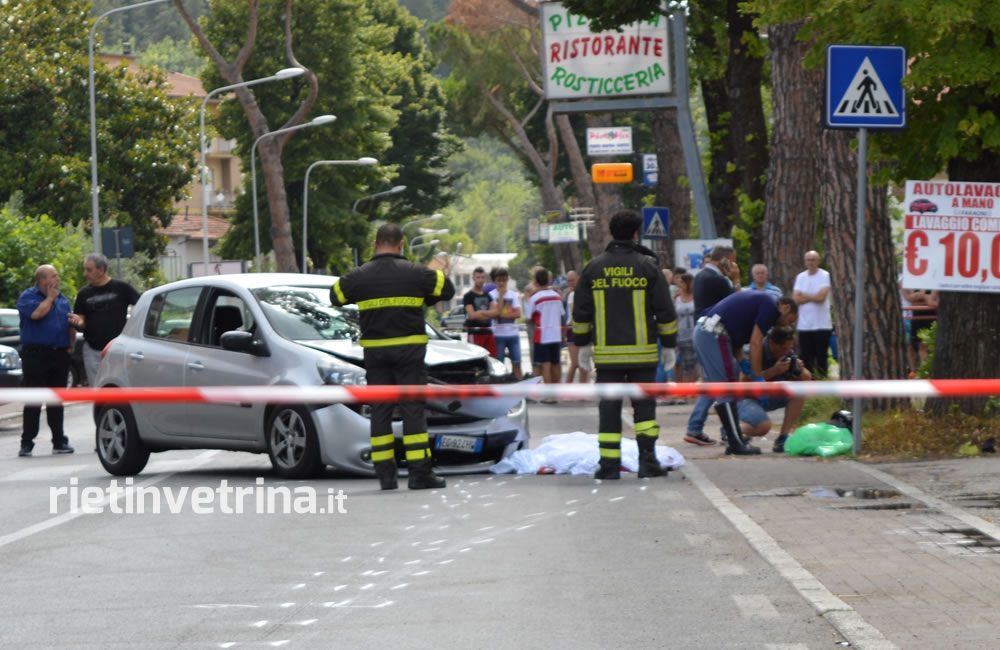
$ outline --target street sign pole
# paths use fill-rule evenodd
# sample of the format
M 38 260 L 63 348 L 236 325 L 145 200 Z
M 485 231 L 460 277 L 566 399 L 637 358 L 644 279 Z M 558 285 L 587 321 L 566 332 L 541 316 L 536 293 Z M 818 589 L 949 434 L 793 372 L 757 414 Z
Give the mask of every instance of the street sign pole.
M 853 379 L 862 379 L 863 349 L 864 264 L 866 233 L 867 132 L 869 128 L 888 129 L 904 129 L 906 121 L 905 90 L 901 83 L 906 70 L 906 49 L 898 46 L 832 45 L 827 46 L 825 103 L 824 118 L 826 128 L 858 128 L 857 199 L 854 326 L 853 335 Z M 860 453 L 862 438 L 862 399 L 856 396 L 853 400 L 852 430 L 855 454 Z
M 853 338 L 854 349 L 853 353 L 854 360 L 853 377 L 856 381 L 862 379 L 862 347 L 863 343 L 862 330 L 863 319 L 864 259 L 866 235 L 865 211 L 866 205 L 866 170 L 867 148 L 867 128 L 859 128 L 858 135 L 857 214 L 856 223 L 856 263 L 855 312 Z M 853 427 L 854 453 L 859 455 L 861 448 L 862 399 L 856 396 L 853 400 L 852 423 Z

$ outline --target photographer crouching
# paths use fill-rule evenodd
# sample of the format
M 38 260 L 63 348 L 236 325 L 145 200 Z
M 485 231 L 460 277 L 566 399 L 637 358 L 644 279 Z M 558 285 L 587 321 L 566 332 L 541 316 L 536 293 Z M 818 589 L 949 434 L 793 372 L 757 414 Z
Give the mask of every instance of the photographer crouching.
M 757 381 L 795 381 L 812 380 L 811 376 L 801 360 L 794 354 L 795 332 L 789 328 L 773 327 L 765 338 L 763 346 L 762 376 L 752 376 L 746 354 L 741 362 L 741 379 Z M 767 412 L 782 408 L 785 409 L 779 437 L 775 441 L 773 448 L 774 453 L 783 453 L 785 442 L 798 420 L 806 398 L 801 397 L 789 398 L 769 396 L 756 398 L 746 398 L 738 400 L 737 407 L 741 430 L 744 436 L 765 436 L 771 431 L 772 423 Z

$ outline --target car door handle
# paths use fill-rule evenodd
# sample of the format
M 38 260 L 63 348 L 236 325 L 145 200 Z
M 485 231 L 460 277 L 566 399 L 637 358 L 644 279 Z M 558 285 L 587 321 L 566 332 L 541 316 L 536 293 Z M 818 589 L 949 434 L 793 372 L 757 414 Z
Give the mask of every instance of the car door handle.
M 187 367 L 193 370 L 203 370 L 205 365 L 200 361 L 187 362 Z
M 145 355 L 140 352 L 136 352 L 132 353 L 129 353 L 129 357 L 134 360 L 139 361 L 140 361 L 144 360 L 144 356 Z

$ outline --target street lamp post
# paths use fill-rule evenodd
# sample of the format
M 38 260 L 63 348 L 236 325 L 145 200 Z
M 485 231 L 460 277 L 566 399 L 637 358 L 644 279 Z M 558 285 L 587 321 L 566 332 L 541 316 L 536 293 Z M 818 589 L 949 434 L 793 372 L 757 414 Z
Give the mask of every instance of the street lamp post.
M 401 226 L 401 230 L 405 231 L 406 228 L 416 224 L 423 223 L 429 221 L 441 219 L 444 215 L 441 213 L 435 213 L 427 217 L 413 220 L 406 223 Z
M 307 260 L 307 229 L 308 207 L 309 175 L 314 167 L 324 165 L 350 165 L 373 166 L 378 164 L 377 159 L 370 157 L 363 157 L 356 160 L 322 160 L 314 162 L 307 168 L 304 179 L 303 200 L 302 252 L 302 272 L 305 273 L 307 268 L 306 264 Z
M 264 134 L 256 139 L 251 149 L 252 185 L 253 198 L 252 202 L 253 210 L 253 217 L 255 244 L 255 272 L 260 272 L 262 262 L 259 231 L 255 166 L 255 151 L 259 142 L 266 137 L 271 137 L 305 128 L 329 123 L 335 121 L 336 117 L 332 115 L 321 115 L 306 123 L 288 127 Z
M 105 17 L 118 12 L 157 4 L 168 0 L 148 0 L 143 2 L 113 9 L 102 14 L 95 20 L 89 35 L 89 109 L 90 131 L 91 165 L 91 187 L 92 225 L 94 244 L 94 252 L 102 253 L 99 213 L 98 184 L 98 170 L 96 132 L 95 70 L 94 65 L 94 35 L 99 24 Z
M 205 96 L 200 109 L 200 145 L 201 161 L 200 175 L 202 190 L 202 203 L 203 241 L 202 250 L 203 254 L 204 274 L 208 273 L 209 260 L 208 241 L 208 221 L 207 214 L 208 196 L 206 158 L 205 112 L 209 99 L 214 95 L 241 87 L 248 87 L 262 83 L 296 77 L 304 74 L 305 69 L 295 67 L 283 69 L 270 76 L 234 84 L 214 89 Z
M 434 230 L 428 229 L 409 240 L 409 245 L 411 254 L 415 248 L 421 246 L 425 243 L 424 240 L 435 235 L 445 234 L 449 234 L 449 229 L 444 229 Z M 440 241 L 439 239 L 434 241 Z
M 385 191 L 362 197 L 355 201 L 352 207 L 352 212 L 358 214 L 357 207 L 361 202 L 371 199 L 379 198 L 385 196 L 397 194 L 406 190 L 408 186 L 402 185 L 397 185 Z
M 360 214 L 357 209 L 358 205 L 366 200 L 379 198 L 385 196 L 397 194 L 406 190 L 408 186 L 402 185 L 397 185 L 385 191 L 362 197 L 356 200 L 352 206 L 352 213 L 356 214 Z M 359 251 L 355 247 L 352 251 L 355 267 L 359 266 Z

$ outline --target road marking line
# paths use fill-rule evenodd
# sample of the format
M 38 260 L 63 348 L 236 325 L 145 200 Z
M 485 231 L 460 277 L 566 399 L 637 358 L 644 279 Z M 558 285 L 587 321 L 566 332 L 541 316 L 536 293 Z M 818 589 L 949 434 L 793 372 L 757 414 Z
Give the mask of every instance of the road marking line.
M 780 618 L 780 614 L 767 597 L 763 594 L 743 595 L 732 594 L 732 597 L 738 607 L 746 618 L 755 619 L 775 619 Z
M 88 513 L 81 512 L 69 512 L 54 516 L 39 523 L 28 526 L 9 534 L 0 536 L 0 548 L 20 540 L 69 522 Z M 208 462 L 219 451 L 208 451 L 200 454 L 192 459 L 188 465 L 188 469 L 194 469 Z M 134 486 L 136 489 L 153 485 L 171 477 L 175 473 L 168 473 L 155 476 Z M 97 507 L 102 511 L 112 500 L 112 496 L 106 496 Z M 124 496 L 118 495 L 113 498 L 117 501 Z
M 685 465 L 684 473 L 721 514 L 737 529 L 757 552 L 782 575 L 801 596 L 808 602 L 848 640 L 856 647 L 868 650 L 898 650 L 897 646 L 891 642 L 877 629 L 865 621 L 858 612 L 835 596 L 818 580 L 777 544 L 775 540 L 745 513 L 732 503 L 701 471 L 693 461 Z
M 949 516 L 959 520 L 986 535 L 1000 541 L 1000 526 L 994 524 L 936 497 L 932 496 L 912 485 L 885 472 L 855 461 L 846 461 L 854 468 L 867 474 L 880 481 L 889 485 L 905 495 L 920 501 L 932 509 L 936 509 Z

